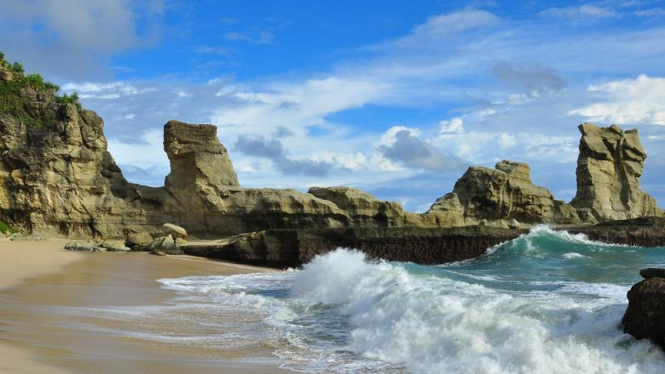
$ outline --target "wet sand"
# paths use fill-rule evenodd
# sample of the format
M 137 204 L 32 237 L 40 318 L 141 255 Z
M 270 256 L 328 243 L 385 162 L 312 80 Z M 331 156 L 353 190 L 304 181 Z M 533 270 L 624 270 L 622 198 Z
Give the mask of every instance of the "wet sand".
M 201 275 L 225 275 L 260 272 L 273 270 L 184 256 L 172 257 L 160 257 L 139 253 L 73 253 L 62 250 L 65 241 L 29 242 L 0 242 L 0 329 L 0 374 L 41 373 L 61 374 L 72 373 L 158 373 L 162 374 L 189 373 L 286 373 L 290 372 L 278 368 L 279 362 L 272 354 L 274 348 L 260 341 L 253 341 L 239 347 L 223 347 L 219 345 L 189 344 L 187 340 L 191 333 L 187 324 L 175 323 L 154 312 L 155 308 L 167 309 L 176 293 L 159 287 L 157 279 Z M 116 308 L 138 314 L 138 317 L 126 319 L 103 314 L 110 308 Z M 251 321 L 251 316 L 215 316 L 210 318 L 242 322 Z M 207 333 L 206 328 L 199 328 L 195 334 Z M 153 335 L 170 339 L 153 339 Z M 141 334 L 126 334 L 137 330 Z

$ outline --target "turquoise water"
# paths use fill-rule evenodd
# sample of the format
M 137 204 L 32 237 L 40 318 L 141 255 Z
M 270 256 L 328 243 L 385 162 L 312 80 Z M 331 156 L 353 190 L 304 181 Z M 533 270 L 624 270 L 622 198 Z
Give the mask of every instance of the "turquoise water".
M 244 340 L 260 339 L 273 348 L 285 368 L 310 373 L 599 373 L 665 373 L 665 354 L 647 341 L 637 341 L 621 332 L 620 321 L 627 304 L 626 293 L 630 286 L 640 280 L 639 268 L 665 265 L 665 248 L 645 248 L 605 245 L 589 241 L 584 236 L 552 231 L 546 227 L 536 227 L 527 235 L 491 249 L 478 259 L 438 266 L 370 261 L 360 252 L 343 249 L 316 258 L 301 270 L 273 274 L 197 277 L 160 280 L 162 286 L 179 291 L 178 308 L 205 308 L 210 314 L 196 313 L 206 318 L 215 313 L 244 313 L 258 316 L 252 328 L 242 327 Z M 186 323 L 201 324 L 190 318 Z

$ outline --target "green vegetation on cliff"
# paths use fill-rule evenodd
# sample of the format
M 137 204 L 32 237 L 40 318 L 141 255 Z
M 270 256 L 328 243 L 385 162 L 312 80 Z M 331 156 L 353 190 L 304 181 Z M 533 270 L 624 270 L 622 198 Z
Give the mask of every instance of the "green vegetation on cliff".
M 10 235 L 18 232 L 18 231 L 4 221 L 0 220 L 0 233 L 4 234 L 5 235 Z
M 31 74 L 25 75 L 23 66 L 19 62 L 9 63 L 4 57 L 4 53 L 0 52 L 0 114 L 9 114 L 30 128 L 43 128 L 53 123 L 57 118 L 57 114 L 61 105 L 74 104 L 78 109 L 82 109 L 78 95 L 74 93 L 70 95 L 66 94 L 58 95 L 59 86 L 44 80 L 40 74 Z M 47 103 L 51 101 L 51 105 L 35 107 L 28 102 L 31 96 Z

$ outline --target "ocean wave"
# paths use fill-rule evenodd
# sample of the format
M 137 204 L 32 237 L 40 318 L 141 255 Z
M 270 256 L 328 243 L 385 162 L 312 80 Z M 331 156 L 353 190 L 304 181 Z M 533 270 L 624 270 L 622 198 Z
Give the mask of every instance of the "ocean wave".
M 611 313 L 596 317 L 598 309 L 586 309 L 584 305 L 576 304 L 565 310 L 556 307 L 556 299 L 541 309 L 537 300 L 501 293 L 482 286 L 437 277 L 413 277 L 404 268 L 392 264 L 370 262 L 359 252 L 340 250 L 315 259 L 295 275 L 292 296 L 301 302 L 335 304 L 340 306 L 340 312 L 346 315 L 351 329 L 347 349 L 368 358 L 405 364 L 415 373 L 628 373 L 662 373 L 664 355 L 647 343 L 638 342 L 624 343 L 629 339 L 617 327 L 621 316 L 616 309 L 610 309 Z M 601 324 L 602 328 L 581 329 L 585 334 L 574 333 L 568 327 L 572 322 L 577 326 Z M 533 317 L 533 310 L 548 315 L 553 321 L 543 321 Z

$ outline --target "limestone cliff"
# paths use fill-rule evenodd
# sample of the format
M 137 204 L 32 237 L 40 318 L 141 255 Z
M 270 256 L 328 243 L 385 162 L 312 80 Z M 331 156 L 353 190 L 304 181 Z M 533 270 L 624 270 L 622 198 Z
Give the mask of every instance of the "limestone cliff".
M 103 133 L 103 120 L 93 112 L 81 109 L 74 100 L 55 96 L 56 87 L 42 81 L 38 75 L 25 76 L 21 71 L 14 71 L 3 59 L 0 63 L 0 154 L 0 219 L 9 222 L 23 231 L 77 236 L 120 235 L 124 227 L 137 227 L 145 224 L 141 204 L 134 189 L 130 187 L 107 150 L 107 143 Z
M 558 209 L 555 209 L 555 202 L 552 195 L 546 188 L 534 185 L 530 177 L 530 169 L 528 164 L 504 160 L 496 164 L 495 169 L 475 166 L 470 167 L 466 172 L 455 184 L 453 192 L 438 200 L 429 210 L 428 214 L 437 214 L 447 213 L 452 217 L 461 216 L 459 223 L 470 224 L 475 224 L 483 220 L 494 222 L 504 223 L 512 219 L 527 223 L 550 223 L 556 221 Z
M 579 147 L 578 167 L 576 172 L 577 182 L 577 194 L 570 204 L 577 209 L 584 220 L 590 222 L 634 218 L 648 216 L 655 216 L 661 214 L 654 199 L 640 188 L 639 181 L 642 175 L 646 153 L 641 143 L 636 129 L 624 131 L 617 125 L 601 128 L 589 123 L 585 123 L 578 126 L 582 136 Z

